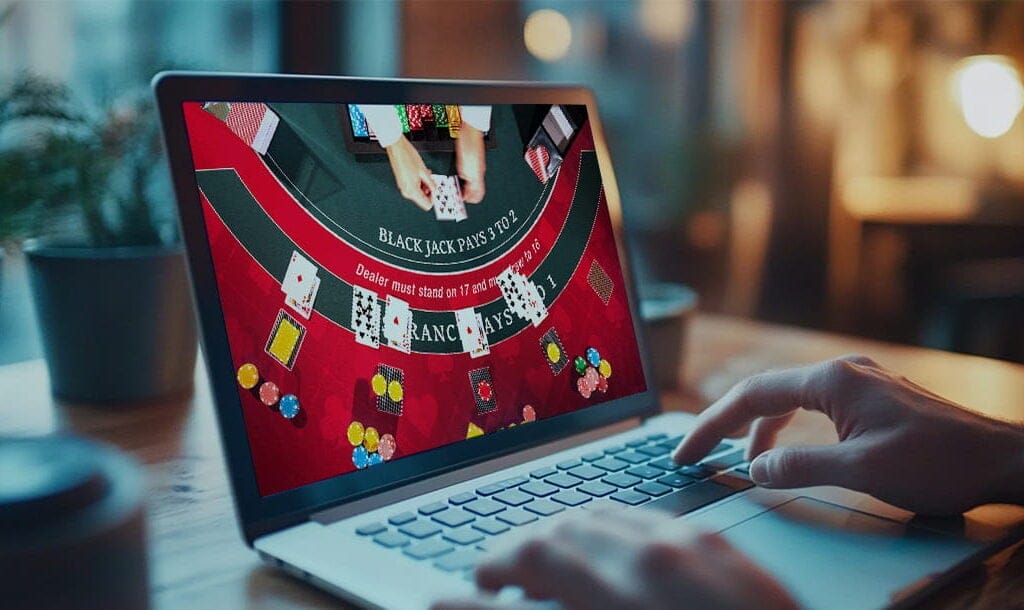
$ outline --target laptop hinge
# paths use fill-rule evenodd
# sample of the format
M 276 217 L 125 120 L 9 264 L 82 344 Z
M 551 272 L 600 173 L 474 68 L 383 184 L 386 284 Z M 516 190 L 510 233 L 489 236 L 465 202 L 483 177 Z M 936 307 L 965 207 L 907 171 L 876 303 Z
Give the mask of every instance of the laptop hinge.
M 503 457 L 487 461 L 423 480 L 311 514 L 310 520 L 323 524 L 327 524 L 361 514 L 411 498 L 422 495 L 469 480 L 509 468 L 605 437 L 638 427 L 641 423 L 639 418 L 631 418 L 614 424 L 544 444 Z

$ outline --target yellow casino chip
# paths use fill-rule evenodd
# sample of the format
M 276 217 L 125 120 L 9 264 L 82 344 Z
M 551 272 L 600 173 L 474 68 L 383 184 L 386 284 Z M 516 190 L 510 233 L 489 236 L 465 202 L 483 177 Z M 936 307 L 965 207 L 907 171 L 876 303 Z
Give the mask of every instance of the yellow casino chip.
M 257 367 L 249 362 L 239 367 L 236 376 L 239 385 L 244 389 L 248 390 L 254 388 L 257 384 L 259 380 L 259 373 Z
M 388 383 L 384 376 L 378 372 L 371 379 L 371 386 L 375 395 L 379 396 L 383 396 L 387 390 Z
M 610 377 L 612 373 L 611 364 L 606 360 L 601 360 L 599 364 L 598 369 L 599 373 L 606 378 Z
M 353 421 L 349 426 L 347 432 L 347 438 L 351 445 L 355 447 L 363 443 L 365 432 L 363 424 L 358 421 Z
M 560 360 L 561 356 L 561 350 L 557 344 L 553 342 L 547 344 L 546 350 L 548 359 L 552 363 L 556 363 Z
M 388 384 L 387 389 L 388 396 L 392 401 L 397 403 L 403 401 L 404 391 L 402 385 L 398 381 L 394 380 Z
M 380 438 L 379 432 L 373 427 L 367 427 L 364 432 L 363 439 L 363 445 L 366 450 L 371 453 L 377 450 Z

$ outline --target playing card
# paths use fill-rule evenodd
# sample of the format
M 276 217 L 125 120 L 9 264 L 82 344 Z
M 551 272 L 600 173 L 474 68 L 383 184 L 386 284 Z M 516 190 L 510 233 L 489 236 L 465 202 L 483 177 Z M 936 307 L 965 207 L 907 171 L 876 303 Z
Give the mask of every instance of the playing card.
M 312 281 L 309 286 L 306 294 L 301 298 L 297 299 L 291 295 L 286 295 L 285 299 L 285 303 L 291 308 L 307 319 L 310 318 L 313 307 L 320 284 L 320 278 L 314 276 Z
M 489 353 L 489 345 L 483 328 L 482 317 L 471 307 L 455 311 L 456 320 L 464 353 L 469 353 L 473 359 Z
M 392 295 L 388 295 L 386 299 L 383 327 L 383 334 L 388 346 L 408 354 L 411 350 L 411 312 L 408 303 Z
M 526 293 L 525 306 L 526 317 L 536 328 L 547 317 L 548 313 L 538 289 L 534 283 L 523 276 L 520 277 L 524 283 L 524 292 Z
M 286 295 L 298 301 L 305 297 L 309 292 L 317 273 L 317 267 L 309 260 L 297 251 L 293 251 L 281 288 Z
M 250 102 L 231 102 L 228 106 L 228 111 L 224 121 L 228 128 L 260 154 L 265 154 L 281 119 L 265 104 Z
M 457 222 L 464 220 L 468 217 L 465 205 L 462 198 L 460 185 L 456 176 L 444 176 L 434 174 L 433 177 L 436 187 L 432 193 L 432 202 L 437 220 L 453 220 Z
M 501 290 L 502 294 L 512 311 L 521 317 L 525 317 L 525 296 L 522 284 L 518 281 L 516 273 L 509 266 L 496 277 L 496 282 Z
M 400 369 L 383 364 L 379 364 L 375 373 L 383 378 L 383 389 L 376 397 L 376 408 L 381 412 L 397 416 L 403 415 L 404 385 L 404 372 Z
M 351 325 L 357 342 L 375 349 L 379 348 L 379 343 L 381 316 L 380 305 L 375 292 L 353 284 L 352 310 L 351 315 Z
M 553 374 L 558 375 L 565 368 L 568 363 L 568 358 L 563 345 L 554 327 L 552 327 L 541 337 L 540 342 L 541 351 Z
M 489 368 L 484 367 L 468 371 L 469 379 L 476 407 L 476 414 L 482 414 L 490 412 L 497 408 L 496 398 Z

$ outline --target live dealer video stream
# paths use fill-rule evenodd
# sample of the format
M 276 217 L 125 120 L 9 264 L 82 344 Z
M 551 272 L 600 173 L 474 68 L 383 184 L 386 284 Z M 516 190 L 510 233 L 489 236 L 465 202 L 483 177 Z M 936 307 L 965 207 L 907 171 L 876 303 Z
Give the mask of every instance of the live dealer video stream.
M 185 104 L 184 110 L 217 281 L 260 493 L 266 496 L 361 468 L 381 467 L 404 456 L 641 392 L 646 388 L 586 110 L 577 106 L 287 104 L 213 101 Z M 394 132 L 412 146 L 432 175 L 428 210 L 403 197 L 382 142 Z M 472 128 L 483 134 L 486 191 L 481 201 L 471 203 L 456 169 L 457 140 Z

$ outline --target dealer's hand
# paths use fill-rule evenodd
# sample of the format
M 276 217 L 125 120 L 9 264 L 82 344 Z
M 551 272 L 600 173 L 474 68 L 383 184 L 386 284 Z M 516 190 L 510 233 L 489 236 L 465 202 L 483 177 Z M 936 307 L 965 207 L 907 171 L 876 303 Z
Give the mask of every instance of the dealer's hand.
M 419 153 L 403 134 L 396 142 L 385 149 L 392 169 L 398 189 L 402 196 L 424 210 L 429 210 L 432 206 L 431 194 L 436 187 L 430 171 L 425 165 Z
M 789 610 L 797 606 L 782 587 L 717 534 L 702 532 L 656 511 L 636 511 L 584 512 L 562 521 L 549 536 L 525 541 L 479 565 L 476 575 L 477 583 L 483 591 L 495 592 L 508 585 L 521 587 L 528 597 L 535 600 L 554 600 L 567 610 L 599 608 L 630 608 L 650 610 L 692 608 Z M 511 605 L 498 602 L 489 595 L 471 599 L 440 602 L 435 608 L 458 609 L 523 608 L 522 601 Z
M 802 367 L 757 375 L 741 382 L 699 416 L 697 426 L 682 442 L 673 455 L 678 462 L 689 463 L 700 459 L 723 438 L 754 422 L 748 458 L 756 456 L 750 467 L 751 478 L 759 485 L 772 488 L 837 485 L 868 493 L 882 500 L 916 512 L 928 514 L 956 514 L 985 503 L 1002 502 L 1024 503 L 1024 426 L 993 420 L 965 409 L 887 370 L 868 358 L 852 356 Z M 834 445 L 772 448 L 777 435 L 800 407 L 825 413 L 834 423 L 840 442 Z
M 455 140 L 456 168 L 462 184 L 462 195 L 465 203 L 475 204 L 483 200 L 486 190 L 484 177 L 486 170 L 485 145 L 482 131 L 464 122 L 459 130 L 459 137 Z

